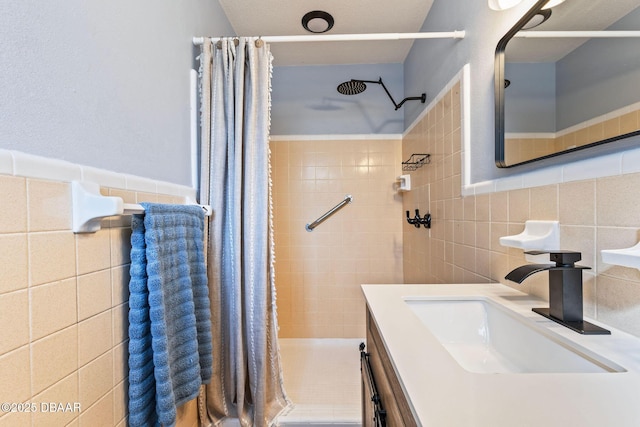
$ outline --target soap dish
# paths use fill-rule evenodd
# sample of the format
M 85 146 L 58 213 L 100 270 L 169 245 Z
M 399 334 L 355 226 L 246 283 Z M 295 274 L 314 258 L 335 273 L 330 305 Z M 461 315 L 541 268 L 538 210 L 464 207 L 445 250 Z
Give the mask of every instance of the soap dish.
M 560 245 L 559 232 L 559 221 L 545 221 L 531 220 L 525 222 L 525 228 L 523 232 L 516 235 L 500 237 L 499 241 L 502 246 L 513 247 L 528 250 L 558 250 Z
M 397 177 L 396 182 L 400 183 L 399 184 L 397 190 L 400 192 L 406 192 L 411 190 L 411 175 L 407 174 L 405 174 Z
M 640 242 L 632 247 L 623 249 L 607 250 L 602 250 L 601 253 L 603 262 L 609 264 L 630 267 L 640 269 Z

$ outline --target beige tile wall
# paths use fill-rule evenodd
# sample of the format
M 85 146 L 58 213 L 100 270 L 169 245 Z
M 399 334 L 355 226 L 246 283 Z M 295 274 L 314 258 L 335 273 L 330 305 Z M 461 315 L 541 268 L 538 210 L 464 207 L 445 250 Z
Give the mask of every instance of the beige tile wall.
M 561 151 L 576 146 L 586 145 L 595 142 L 640 130 L 640 110 L 636 110 L 623 113 L 616 117 L 608 118 L 597 123 L 588 124 L 581 128 L 566 134 L 557 138 L 555 142 L 557 151 Z
M 605 119 L 599 122 L 585 124 L 579 128 L 556 138 L 510 138 L 505 141 L 505 160 L 507 164 L 511 165 L 572 148 L 589 144 L 640 130 L 640 110 L 622 113 L 618 116 Z
M 558 144 L 556 138 L 510 138 L 505 140 L 505 162 L 507 165 L 511 165 L 527 161 L 536 158 L 541 157 L 565 150 L 567 147 L 557 148 Z
M 334 141 L 271 141 L 276 252 L 276 278 L 280 337 L 341 338 L 364 336 L 364 303 L 360 288 L 361 283 L 399 283 L 403 281 L 402 268 L 402 203 L 395 186 L 395 179 L 401 172 L 401 140 L 356 140 Z M 313 221 L 344 199 L 346 194 L 351 194 L 355 200 L 310 232 L 305 231 L 305 225 Z
M 69 183 L 0 175 L 0 198 L 3 208 L 0 217 L 0 257 L 3 271 L 0 275 L 0 324 L 4 330 L 0 342 L 0 402 L 34 403 L 38 411 L 32 413 L 0 413 L 0 426 L 76 425 L 81 426 L 126 425 L 128 356 L 127 330 L 130 235 L 130 219 L 103 220 L 103 229 L 94 234 L 74 234 L 71 230 L 71 203 Z M 178 197 L 128 191 L 103 189 L 103 194 L 116 194 L 131 203 L 146 201 L 178 203 L 183 199 Z M 43 412 L 41 404 L 48 402 L 80 404 L 80 412 Z M 190 414 L 180 413 L 182 425 L 195 426 L 195 406 L 190 404 Z
M 630 247 L 640 241 L 640 174 L 631 174 L 471 196 L 461 197 L 461 146 L 459 89 L 456 85 L 403 139 L 403 153 L 405 157 L 413 152 L 432 153 L 432 163 L 412 173 L 412 179 L 417 188 L 404 196 L 404 210 L 430 207 L 434 219 L 431 232 L 405 224 L 403 229 L 404 251 L 404 278 L 409 283 L 501 282 L 534 295 L 548 299 L 547 274 L 536 274 L 520 285 L 505 282 L 504 277 L 512 268 L 526 263 L 521 250 L 499 246 L 499 237 L 519 233 L 528 219 L 559 220 L 561 228 L 561 248 L 583 252 L 582 265 L 593 268 L 584 274 L 586 315 L 640 337 L 640 272 L 635 269 L 606 265 L 601 261 L 600 250 Z

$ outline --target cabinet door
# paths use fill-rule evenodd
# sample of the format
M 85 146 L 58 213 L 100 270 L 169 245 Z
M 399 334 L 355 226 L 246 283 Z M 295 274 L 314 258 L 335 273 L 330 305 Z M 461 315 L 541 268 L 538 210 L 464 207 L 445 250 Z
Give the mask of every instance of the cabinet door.
M 412 413 L 411 408 L 405 396 L 390 359 L 386 352 L 379 332 L 374 321 L 367 311 L 367 346 L 372 373 L 377 387 L 377 390 L 386 413 L 386 425 L 389 427 L 412 427 L 417 425 Z
M 361 381 L 362 411 L 362 423 L 364 427 L 386 427 L 386 413 L 380 399 L 369 361 L 369 354 L 364 351 L 366 347 L 363 342 L 360 347 Z

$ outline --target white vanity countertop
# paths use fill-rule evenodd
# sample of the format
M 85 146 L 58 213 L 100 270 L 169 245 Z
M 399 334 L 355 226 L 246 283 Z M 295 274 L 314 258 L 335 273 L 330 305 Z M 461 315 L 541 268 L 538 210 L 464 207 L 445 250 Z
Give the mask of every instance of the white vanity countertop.
M 611 329 L 612 335 L 582 335 L 532 312 L 531 308 L 549 306 L 545 302 L 501 284 L 391 285 L 362 285 L 367 304 L 382 335 L 382 339 L 417 419 L 421 425 L 442 427 L 457 426 L 470 427 L 585 426 L 640 426 L 640 339 L 631 335 L 589 319 L 593 323 Z M 444 297 L 480 297 L 494 301 L 544 327 L 566 339 L 623 367 L 625 372 L 603 373 L 502 373 L 497 374 L 473 373 L 462 368 L 405 303 L 404 297 Z

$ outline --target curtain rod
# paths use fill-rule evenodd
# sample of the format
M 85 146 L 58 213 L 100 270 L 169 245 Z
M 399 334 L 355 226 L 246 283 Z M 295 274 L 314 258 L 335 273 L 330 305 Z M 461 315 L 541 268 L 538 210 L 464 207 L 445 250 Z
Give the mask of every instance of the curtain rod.
M 524 38 L 599 38 L 627 38 L 640 37 L 640 31 L 611 31 L 603 30 L 601 31 L 520 31 L 513 37 Z
M 377 40 L 392 40 L 415 39 L 427 39 L 448 38 L 461 39 L 465 37 L 465 31 L 440 32 L 396 33 L 353 34 L 323 35 L 304 35 L 282 36 L 260 36 L 263 41 L 268 43 L 291 42 L 315 42 L 338 41 L 354 41 Z M 193 45 L 202 45 L 204 37 L 193 37 Z M 213 40 L 219 37 L 212 37 Z

